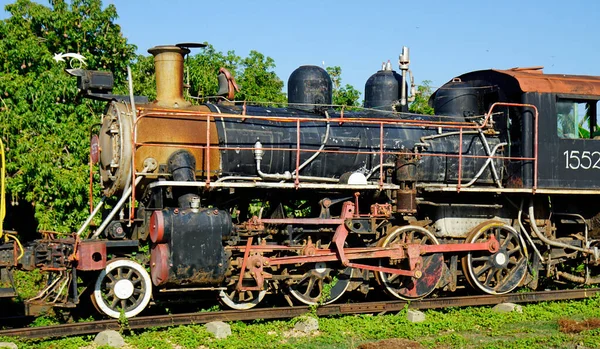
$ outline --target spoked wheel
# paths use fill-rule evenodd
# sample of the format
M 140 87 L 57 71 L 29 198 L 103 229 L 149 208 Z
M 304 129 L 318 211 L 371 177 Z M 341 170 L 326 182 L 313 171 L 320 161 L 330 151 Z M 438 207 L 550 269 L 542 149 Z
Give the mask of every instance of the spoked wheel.
M 325 263 L 320 262 L 314 264 L 314 268 L 307 271 L 299 281 L 290 287 L 290 294 L 296 299 L 302 303 L 309 305 L 319 304 L 317 303 L 326 304 L 333 303 L 341 297 L 349 287 L 352 278 L 353 268 L 332 268 Z
M 245 310 L 253 308 L 261 302 L 264 298 L 267 292 L 266 290 L 246 291 L 240 291 L 236 290 L 237 280 L 232 280 L 232 282 L 228 285 L 226 290 L 221 290 L 219 293 L 219 299 L 222 304 L 232 309 L 239 310 Z M 251 282 L 255 285 L 253 281 Z
M 92 296 L 92 300 L 95 307 L 101 312 L 112 318 L 119 318 L 122 310 L 127 318 L 135 316 L 145 309 L 149 302 L 152 294 L 152 283 L 149 275 L 143 266 L 131 260 L 125 259 L 116 259 L 107 263 L 105 269 L 101 271 L 97 279 Z
M 405 300 L 413 300 L 425 297 L 431 293 L 435 288 L 442 276 L 443 268 L 443 255 L 440 253 L 422 255 L 421 269 L 422 276 L 417 278 L 382 272 L 376 272 L 375 275 L 378 282 L 388 293 L 397 298 Z M 402 227 L 392 227 L 389 233 L 380 243 L 380 247 L 388 247 L 406 244 L 438 245 L 439 243 L 434 235 L 426 229 L 416 226 L 406 226 Z M 380 266 L 399 269 L 410 270 L 408 258 L 396 261 L 388 259 L 384 259 L 380 260 Z
M 488 294 L 504 294 L 510 292 L 518 286 L 526 275 L 527 263 L 526 252 L 518 233 L 514 228 L 498 221 L 490 221 L 477 226 L 469 235 L 466 240 L 466 243 L 471 243 L 480 242 L 488 239 L 493 234 L 500 245 L 498 252 L 492 253 L 485 251 L 477 251 L 469 252 L 462 260 L 464 274 L 466 275 L 470 284 Z

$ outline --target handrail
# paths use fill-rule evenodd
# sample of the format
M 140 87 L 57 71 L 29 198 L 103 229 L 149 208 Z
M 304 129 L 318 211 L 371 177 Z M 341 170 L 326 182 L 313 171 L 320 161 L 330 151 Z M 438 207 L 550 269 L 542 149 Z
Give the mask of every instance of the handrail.
M 536 193 L 535 192 L 537 188 L 538 178 L 538 154 L 539 140 L 538 136 L 539 134 L 538 130 L 539 124 L 539 114 L 538 110 L 536 106 L 532 104 L 520 103 L 497 102 L 491 105 L 489 110 L 488 115 L 492 115 L 493 109 L 498 106 L 519 107 L 529 108 L 533 109 L 534 113 L 534 120 L 535 124 L 534 129 L 534 153 L 533 157 L 534 165 L 534 173 L 533 177 L 534 185 L 533 183 L 532 193 Z
M 537 107 L 531 104 L 516 103 L 500 102 L 496 102 L 491 105 L 485 119 L 484 124 L 488 122 L 494 109 L 499 106 L 519 107 L 530 108 L 534 110 L 535 127 L 534 128 L 534 154 L 533 158 L 516 158 L 506 157 L 510 160 L 530 160 L 534 161 L 534 169 L 532 193 L 535 193 L 537 188 L 538 172 L 538 120 L 539 115 Z M 457 192 L 460 192 L 461 187 L 462 165 L 462 150 L 463 128 L 459 127 L 459 160 Z M 486 158 L 490 159 L 493 157 L 489 156 Z
M 436 127 L 457 129 L 459 134 L 459 149 L 458 154 L 437 154 L 419 153 L 419 156 L 429 156 L 453 158 L 458 158 L 458 182 L 456 189 L 460 192 L 462 181 L 463 168 L 462 163 L 464 159 L 483 159 L 529 161 L 534 161 L 534 184 L 532 190 L 533 194 L 537 188 L 538 160 L 538 124 L 539 114 L 537 108 L 531 104 L 497 102 L 492 105 L 487 113 L 482 115 L 483 121 L 479 123 L 463 121 L 459 122 L 427 120 L 371 118 L 355 118 L 344 115 L 338 118 L 326 118 L 287 116 L 261 116 L 242 114 L 226 114 L 203 111 L 185 110 L 174 110 L 162 108 L 138 108 L 139 112 L 133 124 L 132 151 L 132 164 L 135 164 L 136 149 L 141 146 L 198 149 L 204 152 L 206 189 L 211 187 L 211 151 L 230 150 L 244 150 L 255 151 L 256 147 L 234 147 L 215 145 L 211 144 L 210 122 L 215 118 L 219 118 L 244 121 L 249 120 L 259 120 L 286 123 L 295 123 L 296 129 L 296 147 L 292 149 L 287 148 L 269 147 L 261 148 L 266 151 L 294 151 L 296 155 L 296 174 L 299 170 L 301 152 L 313 153 L 317 152 L 343 154 L 366 154 L 379 156 L 379 187 L 383 188 L 383 167 L 385 155 L 415 155 L 407 151 L 385 151 L 384 146 L 384 125 L 391 125 L 425 127 Z M 463 154 L 462 142 L 464 130 L 481 130 L 487 127 L 493 114 L 493 110 L 501 106 L 509 106 L 529 108 L 534 110 L 535 123 L 534 136 L 534 157 L 519 157 L 487 155 L 475 155 Z M 379 150 L 354 150 L 302 149 L 301 144 L 301 125 L 306 122 L 321 123 L 352 123 L 362 125 L 378 125 L 380 129 Z M 148 118 L 162 118 L 206 122 L 206 143 L 188 143 L 138 142 L 137 132 L 138 122 Z M 133 203 L 130 219 L 134 220 L 135 188 L 132 188 Z M 300 185 L 300 177 L 296 176 L 294 182 L 295 189 Z M 135 168 L 132 170 L 132 183 L 135 183 Z M 425 117 L 439 117 L 434 115 Z

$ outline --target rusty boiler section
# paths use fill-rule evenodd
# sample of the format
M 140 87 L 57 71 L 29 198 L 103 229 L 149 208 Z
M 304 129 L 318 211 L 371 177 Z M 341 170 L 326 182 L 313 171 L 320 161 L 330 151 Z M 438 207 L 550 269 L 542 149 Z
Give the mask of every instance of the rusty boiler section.
M 214 119 L 209 115 L 211 111 L 205 106 L 193 106 L 183 98 L 183 64 L 185 55 L 190 50 L 174 46 L 157 46 L 148 51 L 155 56 L 155 63 L 157 90 L 157 100 L 149 103 L 136 105 L 137 113 L 133 113 L 128 103 L 114 102 L 107 108 L 99 138 L 101 153 L 100 166 L 105 195 L 118 195 L 130 184 L 132 158 L 135 172 L 141 172 L 150 164 L 156 164 L 150 171 L 150 178 L 165 174 L 163 170 L 168 167 L 168 162 L 171 155 L 178 150 L 185 149 L 194 157 L 195 163 L 196 179 L 200 180 L 206 177 L 207 167 L 212 174 L 220 172 L 220 155 L 217 148 L 219 139 Z M 216 148 L 210 150 L 210 156 L 206 156 L 207 143 Z M 210 165 L 206 165 L 209 157 Z

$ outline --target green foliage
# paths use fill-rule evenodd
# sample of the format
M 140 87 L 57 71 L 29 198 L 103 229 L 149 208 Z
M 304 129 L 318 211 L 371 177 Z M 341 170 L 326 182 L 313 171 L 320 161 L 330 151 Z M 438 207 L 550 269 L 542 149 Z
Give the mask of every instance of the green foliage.
M 417 85 L 417 93 L 413 102 L 409 106 L 409 111 L 413 113 L 431 115 L 435 114 L 433 108 L 428 104 L 431 93 L 432 95 L 431 81 L 427 80 L 424 80 L 421 85 Z
M 153 56 L 149 56 L 137 55 L 134 62 L 131 67 L 134 92 L 134 95 L 145 96 L 152 100 L 156 99 L 156 88 L 155 73 L 154 60 Z M 124 84 L 121 86 L 117 86 L 115 93 L 122 94 L 129 94 L 128 87 Z
M 76 80 L 63 72 L 69 62 L 55 62 L 52 57 L 57 53 L 73 52 L 83 54 L 87 60 L 87 68 L 114 71 L 116 84 L 122 83 L 126 66 L 132 57 L 135 47 L 127 43 L 114 21 L 117 17 L 116 9 L 112 4 L 103 9 L 100 0 L 53 0 L 50 8 L 28 0 L 19 0 L 5 7 L 10 17 L 0 22 L 0 70 L 0 96 L 2 104 L 0 111 L 0 134 L 7 149 L 7 187 L 12 196 L 24 199 L 35 207 L 35 215 L 40 229 L 70 232 L 85 218 L 87 202 L 89 131 L 91 125 L 98 122 L 97 116 L 104 110 L 100 103 L 88 101 L 75 101 L 77 95 Z
M 135 46 L 129 44 L 114 21 L 118 17 L 114 5 L 103 7 L 100 0 L 54 0 L 49 8 L 29 0 L 19 0 L 5 7 L 11 17 L 0 22 L 0 120 L 0 135 L 7 148 L 8 191 L 13 197 L 23 199 L 34 206 L 39 229 L 66 232 L 72 231 L 85 219 L 88 199 L 88 164 L 90 127 L 100 121 L 100 116 L 104 109 L 103 103 L 78 99 L 75 79 L 63 72 L 70 62 L 55 62 L 52 57 L 57 53 L 75 52 L 86 57 L 87 69 L 112 71 L 115 77 L 115 93 L 129 94 L 125 82 L 126 66 L 133 63 L 134 94 L 155 97 L 153 56 L 134 55 Z M 233 50 L 224 54 L 209 46 L 189 57 L 187 64 L 191 96 L 214 96 L 218 89 L 217 74 L 220 67 L 226 67 L 236 76 L 241 89 L 236 100 L 284 102 L 286 97 L 281 91 L 284 83 L 273 73 L 274 59 L 252 50 L 247 58 L 238 57 Z
M 218 74 L 219 68 L 223 67 L 230 71 L 236 79 L 240 90 L 235 99 L 240 101 L 245 100 L 255 102 L 273 102 L 278 103 L 285 102 L 286 98 L 282 91 L 283 83 L 277 76 L 273 70 L 275 66 L 274 60 L 256 51 L 251 51 L 247 57 L 240 57 L 233 51 L 223 53 L 216 50 L 213 46 L 208 44 L 205 48 L 196 53 L 192 52 L 185 62 L 185 73 L 186 81 L 189 85 L 189 95 L 198 98 L 215 96 L 218 91 Z M 132 68 L 135 94 L 147 96 L 152 100 L 155 96 L 155 89 L 153 56 L 138 56 Z M 123 93 L 128 92 L 124 89 Z
M 331 295 L 331 291 L 333 288 L 337 283 L 339 281 L 337 277 L 334 276 L 330 283 L 324 283 L 322 293 L 319 299 L 319 304 L 321 305 L 325 304 L 330 297 Z
M 208 45 L 198 53 L 190 55 L 187 59 L 185 65 L 190 87 L 189 94 L 195 97 L 200 97 L 215 96 L 218 91 L 218 81 L 217 77 L 219 68 L 223 67 L 229 70 L 237 79 L 236 70 L 241 58 L 235 55 L 234 51 L 230 51 L 225 54 L 216 50 L 212 45 Z
M 240 86 L 240 93 L 235 99 L 262 102 L 273 102 L 280 103 L 286 101 L 286 96 L 282 93 L 283 83 L 272 70 L 275 66 L 274 60 L 270 57 L 266 57 L 262 54 L 256 51 L 252 50 L 248 57 L 241 59 L 240 64 L 241 73 L 237 80 Z
M 457 308 L 426 311 L 427 321 L 420 323 L 409 323 L 406 317 L 406 309 L 396 314 L 376 315 L 354 315 L 319 318 L 319 332 L 314 335 L 299 335 L 292 330 L 299 318 L 283 321 L 253 321 L 249 323 L 239 322 L 231 323 L 232 335 L 225 339 L 217 339 L 210 335 L 203 326 L 196 325 L 182 326 L 163 329 L 150 329 L 138 334 L 134 333 L 124 338 L 131 348 L 196 348 L 200 347 L 225 348 L 353 348 L 362 343 L 391 338 L 402 338 L 419 342 L 426 347 L 463 348 L 572 348 L 579 344 L 589 348 L 600 347 L 600 330 L 583 331 L 579 334 L 564 334 L 559 332 L 557 322 L 561 318 L 569 318 L 579 321 L 583 319 L 600 316 L 600 297 L 595 297 L 586 300 L 565 302 L 551 302 L 523 305 L 523 313 L 496 313 L 489 307 Z M 19 348 L 70 348 L 89 345 L 91 338 L 87 341 L 80 337 L 39 342 L 34 341 L 18 342 Z
M 333 67 L 327 67 L 326 70 L 330 76 L 332 80 L 333 86 L 333 94 L 332 101 L 334 105 L 343 105 L 351 107 L 355 107 L 359 106 L 360 92 L 351 85 L 347 84 L 342 86 L 342 80 L 341 76 L 342 72 L 341 68 L 338 66 Z
M 56 317 L 50 316 L 42 316 L 35 318 L 35 319 L 30 325 L 30 327 L 42 327 L 61 324 L 60 323 L 60 322 Z
M 120 309 L 119 318 L 118 317 L 118 322 L 120 329 L 120 333 L 124 333 L 131 332 L 131 329 L 129 325 L 128 318 L 126 317 L 124 309 Z
M 31 271 L 26 271 L 14 270 L 13 275 L 15 283 L 15 287 L 18 293 L 18 297 L 23 300 L 31 298 L 38 294 L 46 285 L 46 280 L 47 274 L 38 269 L 35 269 Z
M 217 312 L 222 310 L 220 305 L 218 304 L 216 304 L 210 307 L 205 309 L 201 309 L 199 312 L 201 313 L 206 312 Z

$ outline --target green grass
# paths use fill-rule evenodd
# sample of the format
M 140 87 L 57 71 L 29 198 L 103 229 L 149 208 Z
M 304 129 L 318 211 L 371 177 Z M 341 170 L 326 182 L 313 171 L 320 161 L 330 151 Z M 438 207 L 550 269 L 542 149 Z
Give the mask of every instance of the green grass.
M 578 334 L 566 334 L 559 332 L 557 323 L 560 318 L 579 320 L 595 317 L 600 319 L 600 297 L 579 301 L 538 303 L 523 306 L 523 313 L 497 314 L 489 307 L 457 308 L 425 311 L 427 318 L 425 322 L 415 324 L 407 322 L 405 310 L 396 314 L 380 315 L 355 315 L 319 318 L 319 333 L 312 335 L 304 335 L 293 331 L 293 325 L 298 320 L 238 322 L 231 323 L 232 335 L 226 339 L 216 340 L 201 324 L 160 329 L 150 329 L 125 336 L 126 342 L 133 348 L 153 348 L 157 349 L 209 347 L 216 348 L 353 348 L 364 342 L 393 338 L 403 338 L 416 341 L 427 347 L 436 348 L 572 348 L 580 344 L 590 348 L 600 347 L 600 330 L 585 331 Z M 75 348 L 92 343 L 93 336 L 55 340 L 18 342 L 19 348 Z

